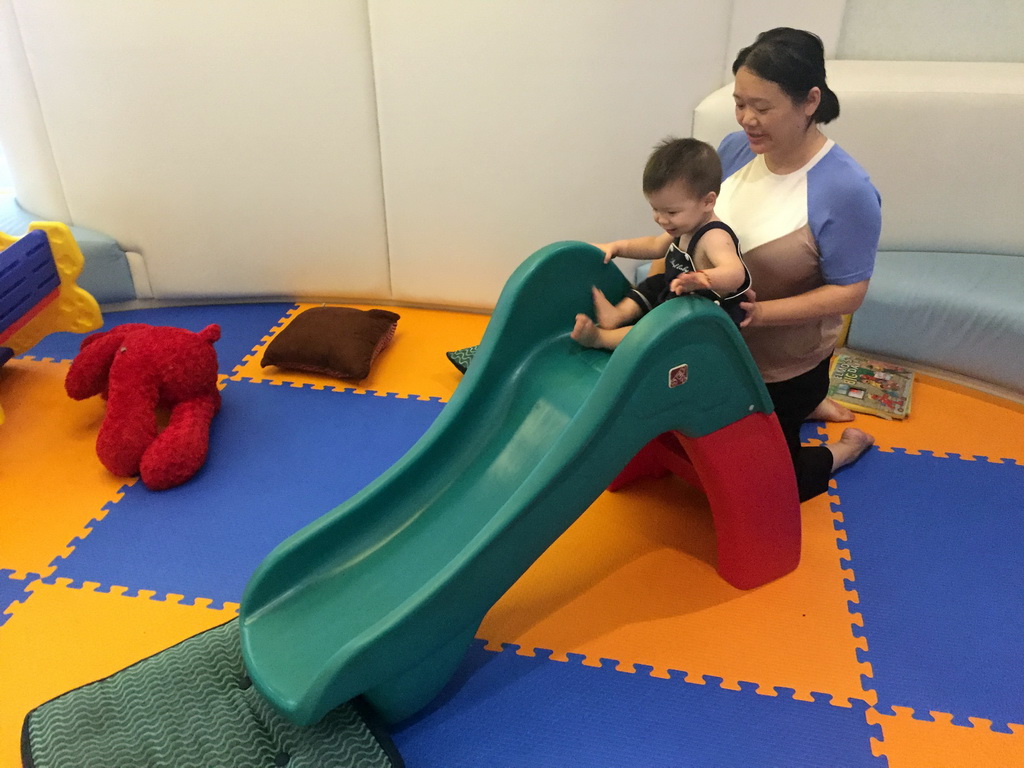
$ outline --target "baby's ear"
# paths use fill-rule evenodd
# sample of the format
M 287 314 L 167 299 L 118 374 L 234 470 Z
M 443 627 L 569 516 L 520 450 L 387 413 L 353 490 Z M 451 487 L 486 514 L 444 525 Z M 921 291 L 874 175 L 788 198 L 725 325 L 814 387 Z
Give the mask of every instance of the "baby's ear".
M 705 196 L 703 200 L 704 205 L 709 209 L 713 208 L 717 202 L 718 193 L 712 191 Z

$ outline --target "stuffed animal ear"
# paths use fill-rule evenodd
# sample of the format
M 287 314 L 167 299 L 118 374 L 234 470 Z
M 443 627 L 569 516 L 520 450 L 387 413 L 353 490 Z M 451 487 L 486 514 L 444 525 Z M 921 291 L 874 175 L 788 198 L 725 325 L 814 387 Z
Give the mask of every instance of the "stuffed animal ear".
M 211 344 L 220 339 L 221 333 L 221 329 L 219 325 L 215 324 L 211 324 L 198 333 L 199 337 L 204 341 Z
M 129 332 L 139 324 L 126 324 L 107 331 L 91 334 L 82 341 L 79 353 L 72 362 L 65 379 L 65 390 L 72 399 L 81 400 L 105 392 L 107 388 L 109 371 L 115 355 Z

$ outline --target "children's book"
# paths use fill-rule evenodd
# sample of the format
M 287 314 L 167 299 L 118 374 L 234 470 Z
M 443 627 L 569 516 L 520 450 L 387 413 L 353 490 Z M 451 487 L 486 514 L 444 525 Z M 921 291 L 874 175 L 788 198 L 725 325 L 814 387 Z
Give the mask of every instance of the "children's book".
M 835 355 L 831 364 L 829 397 L 856 412 L 874 415 L 891 420 L 899 420 L 910 416 L 914 372 L 908 369 L 855 354 L 843 352 Z

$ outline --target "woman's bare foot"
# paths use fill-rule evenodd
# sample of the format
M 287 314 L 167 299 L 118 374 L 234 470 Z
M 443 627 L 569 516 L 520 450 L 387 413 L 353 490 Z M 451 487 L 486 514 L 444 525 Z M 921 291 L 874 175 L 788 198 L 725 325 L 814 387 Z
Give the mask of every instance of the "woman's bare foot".
M 814 410 L 807 418 L 810 420 L 814 420 L 830 422 L 849 422 L 854 420 L 854 413 L 847 408 L 829 398 L 825 398 Z
M 591 318 L 584 314 L 577 314 L 574 327 L 570 335 L 571 338 L 583 346 L 591 348 L 598 348 L 600 339 L 600 329 L 596 326 Z
M 611 303 L 602 292 L 596 286 L 592 286 L 592 291 L 596 324 L 598 327 L 606 329 L 612 329 L 620 327 L 623 323 L 623 319 L 616 306 Z
M 838 442 L 826 444 L 833 455 L 833 472 L 853 462 L 858 458 L 874 444 L 874 437 L 856 428 L 846 428 Z

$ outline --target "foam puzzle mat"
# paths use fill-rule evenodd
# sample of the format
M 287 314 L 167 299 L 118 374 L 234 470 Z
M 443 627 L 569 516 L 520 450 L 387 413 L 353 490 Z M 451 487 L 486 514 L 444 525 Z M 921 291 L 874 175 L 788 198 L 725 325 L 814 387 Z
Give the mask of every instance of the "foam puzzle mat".
M 918 378 L 911 419 L 896 423 L 859 415 L 856 425 L 876 435 L 876 448 L 834 478 L 830 493 L 802 505 L 803 554 L 798 570 L 754 591 L 735 590 L 715 574 L 715 533 L 706 499 L 675 477 L 646 481 L 599 497 L 491 609 L 452 681 L 429 707 L 391 731 L 409 768 L 621 766 L 1024 766 L 1024 587 L 1019 560 L 1024 544 L 1024 407 L 927 377 Z M 309 304 L 264 303 L 107 312 L 104 328 L 134 321 L 199 330 L 211 322 L 223 327 L 218 352 L 224 407 L 213 423 L 208 462 L 187 484 L 160 493 L 108 474 L 95 456 L 95 437 L 104 412 L 100 398 L 76 402 L 65 395 L 62 381 L 82 337 L 56 333 L 0 369 L 0 399 L 7 417 L 0 441 L 0 768 L 18 768 L 20 728 L 26 712 L 61 693 L 112 673 L 235 616 L 247 578 L 275 544 L 350 497 L 401 457 L 433 422 L 462 379 L 444 352 L 478 343 L 488 320 L 484 315 L 403 308 L 394 340 L 360 383 L 259 366 L 265 345 Z M 843 425 L 807 424 L 808 442 L 837 436 Z

